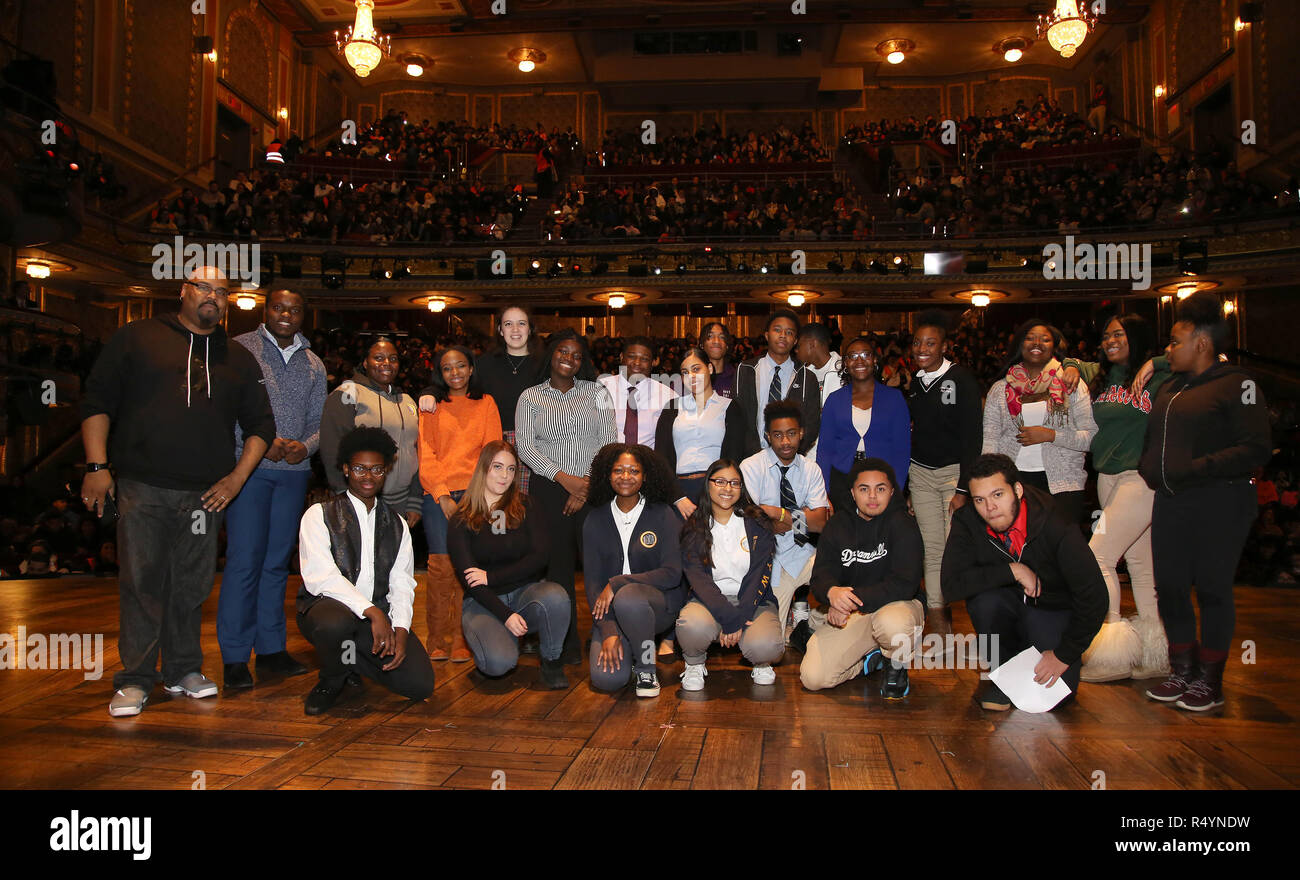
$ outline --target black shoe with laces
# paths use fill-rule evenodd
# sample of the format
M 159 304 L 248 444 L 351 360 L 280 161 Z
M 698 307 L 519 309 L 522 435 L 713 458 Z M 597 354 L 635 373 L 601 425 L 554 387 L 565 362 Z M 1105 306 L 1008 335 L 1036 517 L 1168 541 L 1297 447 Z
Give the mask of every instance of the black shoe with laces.
M 563 690 L 569 688 L 569 683 L 564 673 L 563 664 L 559 659 L 549 660 L 542 658 L 540 664 L 540 682 L 545 689 Z
M 636 673 L 636 683 L 635 688 L 637 697 L 654 697 L 659 695 L 660 691 L 660 685 L 655 672 L 651 670 Z
M 312 716 L 322 714 L 336 703 L 347 685 L 346 681 L 337 685 L 330 685 L 324 682 L 318 683 L 306 697 L 305 706 L 305 714 Z

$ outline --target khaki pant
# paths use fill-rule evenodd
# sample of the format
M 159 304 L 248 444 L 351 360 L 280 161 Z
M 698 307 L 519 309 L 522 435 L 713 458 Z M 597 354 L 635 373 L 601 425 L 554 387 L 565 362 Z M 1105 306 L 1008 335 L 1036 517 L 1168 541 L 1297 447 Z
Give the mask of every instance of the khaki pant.
M 1158 620 L 1151 537 L 1152 508 L 1155 494 L 1136 471 L 1126 471 L 1116 475 L 1098 474 L 1098 493 L 1102 511 L 1089 543 L 1103 574 L 1110 597 L 1109 619 L 1118 619 L 1120 607 L 1120 588 L 1116 567 L 1121 556 L 1126 560 L 1135 602 L 1139 615 Z
M 816 629 L 809 641 L 800 668 L 802 685 L 809 690 L 819 690 L 833 687 L 853 678 L 861 671 L 863 657 L 878 646 L 888 659 L 898 653 L 900 661 L 910 661 L 912 648 L 924 622 L 924 608 L 919 600 L 894 601 L 869 614 L 853 613 L 842 629 L 826 624 Z M 903 646 L 901 650 L 895 651 L 896 644 Z
M 806 585 L 810 582 L 812 570 L 816 560 L 815 552 L 795 576 L 790 576 L 785 570 L 774 564 L 774 572 L 779 571 L 779 575 L 774 578 L 773 592 L 778 604 L 776 611 L 778 620 L 782 628 L 783 636 L 788 622 L 794 594 L 798 588 Z
M 909 469 L 908 485 L 911 495 L 913 511 L 923 540 L 924 553 L 926 602 L 929 608 L 942 608 L 944 604 L 940 580 L 942 559 L 951 523 L 951 516 L 948 511 L 949 505 L 956 492 L 960 473 L 960 464 L 955 464 L 930 470 L 913 462 Z
M 696 599 L 691 599 L 682 608 L 676 626 L 676 636 L 686 663 L 696 665 L 705 663 L 708 648 L 722 635 L 721 626 L 706 607 Z M 785 648 L 782 629 L 779 625 L 772 606 L 767 603 L 755 616 L 751 624 L 742 628 L 742 633 L 738 646 L 744 658 L 754 665 L 775 664 L 783 656 Z

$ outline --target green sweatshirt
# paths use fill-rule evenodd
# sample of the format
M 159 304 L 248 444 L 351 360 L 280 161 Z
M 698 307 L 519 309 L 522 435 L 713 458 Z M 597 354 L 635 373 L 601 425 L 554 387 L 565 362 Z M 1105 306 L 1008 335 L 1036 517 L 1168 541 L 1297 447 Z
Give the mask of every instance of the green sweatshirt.
M 1155 372 L 1138 399 L 1130 394 L 1131 375 L 1125 365 L 1111 365 L 1103 380 L 1102 387 L 1092 401 L 1092 412 L 1099 429 L 1092 441 L 1091 448 L 1094 469 L 1099 473 L 1114 475 L 1137 469 L 1142 452 L 1147 421 L 1156 392 L 1171 375 L 1167 358 L 1163 355 L 1153 359 Z M 1090 384 L 1102 367 L 1099 363 L 1065 359 L 1063 367 L 1075 366 L 1080 372 L 1082 382 Z

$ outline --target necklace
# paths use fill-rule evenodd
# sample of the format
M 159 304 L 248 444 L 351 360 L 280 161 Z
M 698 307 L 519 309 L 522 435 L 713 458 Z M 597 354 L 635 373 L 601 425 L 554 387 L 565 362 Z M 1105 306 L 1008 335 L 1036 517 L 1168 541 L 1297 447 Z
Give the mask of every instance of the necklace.
M 513 375 L 517 375 L 520 368 L 527 361 L 528 357 L 527 355 L 521 356 L 518 364 L 515 363 L 511 355 L 507 353 L 505 356 L 510 367 Z

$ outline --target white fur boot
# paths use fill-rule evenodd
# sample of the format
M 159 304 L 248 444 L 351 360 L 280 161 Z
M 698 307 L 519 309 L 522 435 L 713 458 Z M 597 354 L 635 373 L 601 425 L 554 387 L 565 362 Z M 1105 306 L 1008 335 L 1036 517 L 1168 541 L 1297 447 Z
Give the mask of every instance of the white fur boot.
M 1132 674 L 1133 679 L 1155 678 L 1167 676 L 1169 672 L 1168 642 L 1162 622 L 1157 615 L 1140 614 L 1128 619 L 1142 642 L 1141 659 L 1135 664 Z
M 1109 615 L 1082 658 L 1081 682 L 1108 682 L 1130 677 L 1134 666 L 1142 659 L 1143 643 L 1137 632 L 1128 621 L 1117 615 Z

